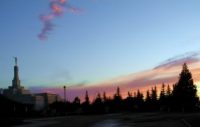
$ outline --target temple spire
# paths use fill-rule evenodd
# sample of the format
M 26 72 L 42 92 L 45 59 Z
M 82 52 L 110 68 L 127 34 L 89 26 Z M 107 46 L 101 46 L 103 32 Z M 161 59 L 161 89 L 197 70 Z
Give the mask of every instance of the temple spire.
M 14 57 L 15 62 L 14 71 L 14 77 L 12 81 L 12 86 L 15 88 L 19 88 L 20 86 L 19 73 L 19 69 L 17 65 L 17 57 Z
M 15 66 L 17 66 L 17 57 L 14 57 L 15 61 Z

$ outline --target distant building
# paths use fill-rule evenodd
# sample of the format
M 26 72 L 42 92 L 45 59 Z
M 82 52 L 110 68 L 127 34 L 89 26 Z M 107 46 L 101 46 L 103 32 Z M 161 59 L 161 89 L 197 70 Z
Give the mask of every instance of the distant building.
M 19 69 L 17 63 L 17 58 L 15 57 L 14 75 L 14 77 L 12 81 L 12 86 L 9 86 L 8 89 L 4 89 L 3 91 L 3 95 L 4 95 L 10 99 L 24 104 L 29 104 L 34 105 L 35 110 L 39 110 L 43 109 L 54 102 L 58 101 L 62 101 L 61 100 L 60 96 L 56 94 L 46 93 L 42 93 L 34 94 L 30 92 L 30 91 L 26 89 L 22 86 L 21 86 L 19 78 Z
M 45 108 L 46 107 L 50 104 L 54 103 L 55 102 L 61 101 L 61 99 L 59 95 L 50 93 L 40 93 L 36 94 L 33 94 L 37 97 L 39 97 L 39 96 L 43 97 L 44 101 L 43 99 L 44 103 Z

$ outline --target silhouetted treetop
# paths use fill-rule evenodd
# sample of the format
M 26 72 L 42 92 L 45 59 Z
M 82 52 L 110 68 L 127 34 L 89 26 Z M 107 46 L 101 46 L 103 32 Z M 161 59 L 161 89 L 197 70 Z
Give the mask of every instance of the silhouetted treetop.
M 128 91 L 128 97 L 132 97 L 132 93 Z
M 167 85 L 166 96 L 171 96 L 172 91 L 169 85 L 170 84 Z
M 80 98 L 79 97 L 75 97 L 74 101 L 72 102 L 75 104 L 80 104 Z
M 88 96 L 88 91 L 86 91 L 85 98 L 85 102 L 86 104 L 90 104 L 89 95 Z
M 192 75 L 188 68 L 186 63 L 184 63 L 183 66 L 182 70 L 179 77 L 178 85 L 184 85 L 182 86 L 186 85 L 184 86 L 193 85 L 193 82 Z
M 154 101 L 156 101 L 158 96 L 157 95 L 157 87 L 155 85 L 154 89 L 152 86 L 151 99 Z
M 103 100 L 104 102 L 107 101 L 107 97 L 106 92 L 103 92 Z
M 151 99 L 149 90 L 147 90 L 146 93 L 146 97 L 145 101 L 150 101 Z
M 120 89 L 121 88 L 117 87 L 116 94 L 114 95 L 114 99 L 117 100 L 122 100 L 121 93 L 120 94 Z
M 182 108 L 183 112 L 185 109 L 189 109 L 195 107 L 196 103 L 197 105 L 198 100 L 197 95 L 197 91 L 196 87 L 193 83 L 192 75 L 188 68 L 186 63 L 184 63 L 183 66 L 182 70 L 179 77 L 179 81 L 174 86 L 173 92 L 173 96 L 174 100 L 177 100 L 173 102 L 175 103 L 174 104 L 180 108 Z
M 166 94 L 165 91 L 165 84 L 163 83 L 161 87 L 160 96 L 160 100 L 164 99 Z
M 117 87 L 116 96 L 121 96 L 120 89 L 121 88 Z

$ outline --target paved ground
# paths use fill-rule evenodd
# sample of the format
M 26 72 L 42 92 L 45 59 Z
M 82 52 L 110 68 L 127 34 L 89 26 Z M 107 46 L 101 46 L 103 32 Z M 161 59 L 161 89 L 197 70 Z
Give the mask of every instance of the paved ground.
M 33 119 L 25 120 L 24 122 L 28 124 L 26 124 L 15 126 L 16 127 L 89 127 L 96 123 L 100 122 L 101 120 L 105 120 L 103 119 L 108 115 L 104 116 L 106 115 L 97 116 L 93 115 L 85 116 L 79 115 L 81 116 L 69 116 L 61 117 L 47 118 L 37 119 Z
M 27 124 L 16 127 L 67 127 L 117 127 L 200 127 L 200 113 L 194 113 L 190 114 L 184 113 L 137 113 L 122 113 L 124 114 L 120 114 L 100 115 L 80 116 L 68 116 L 64 117 L 48 118 L 42 119 L 26 120 L 25 122 L 31 123 L 32 124 Z

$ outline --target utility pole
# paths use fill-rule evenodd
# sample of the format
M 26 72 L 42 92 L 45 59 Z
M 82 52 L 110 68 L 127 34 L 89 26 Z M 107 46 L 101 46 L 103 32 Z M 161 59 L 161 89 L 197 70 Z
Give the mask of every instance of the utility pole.
M 64 91 L 64 101 L 66 104 L 66 86 L 63 87 Z

